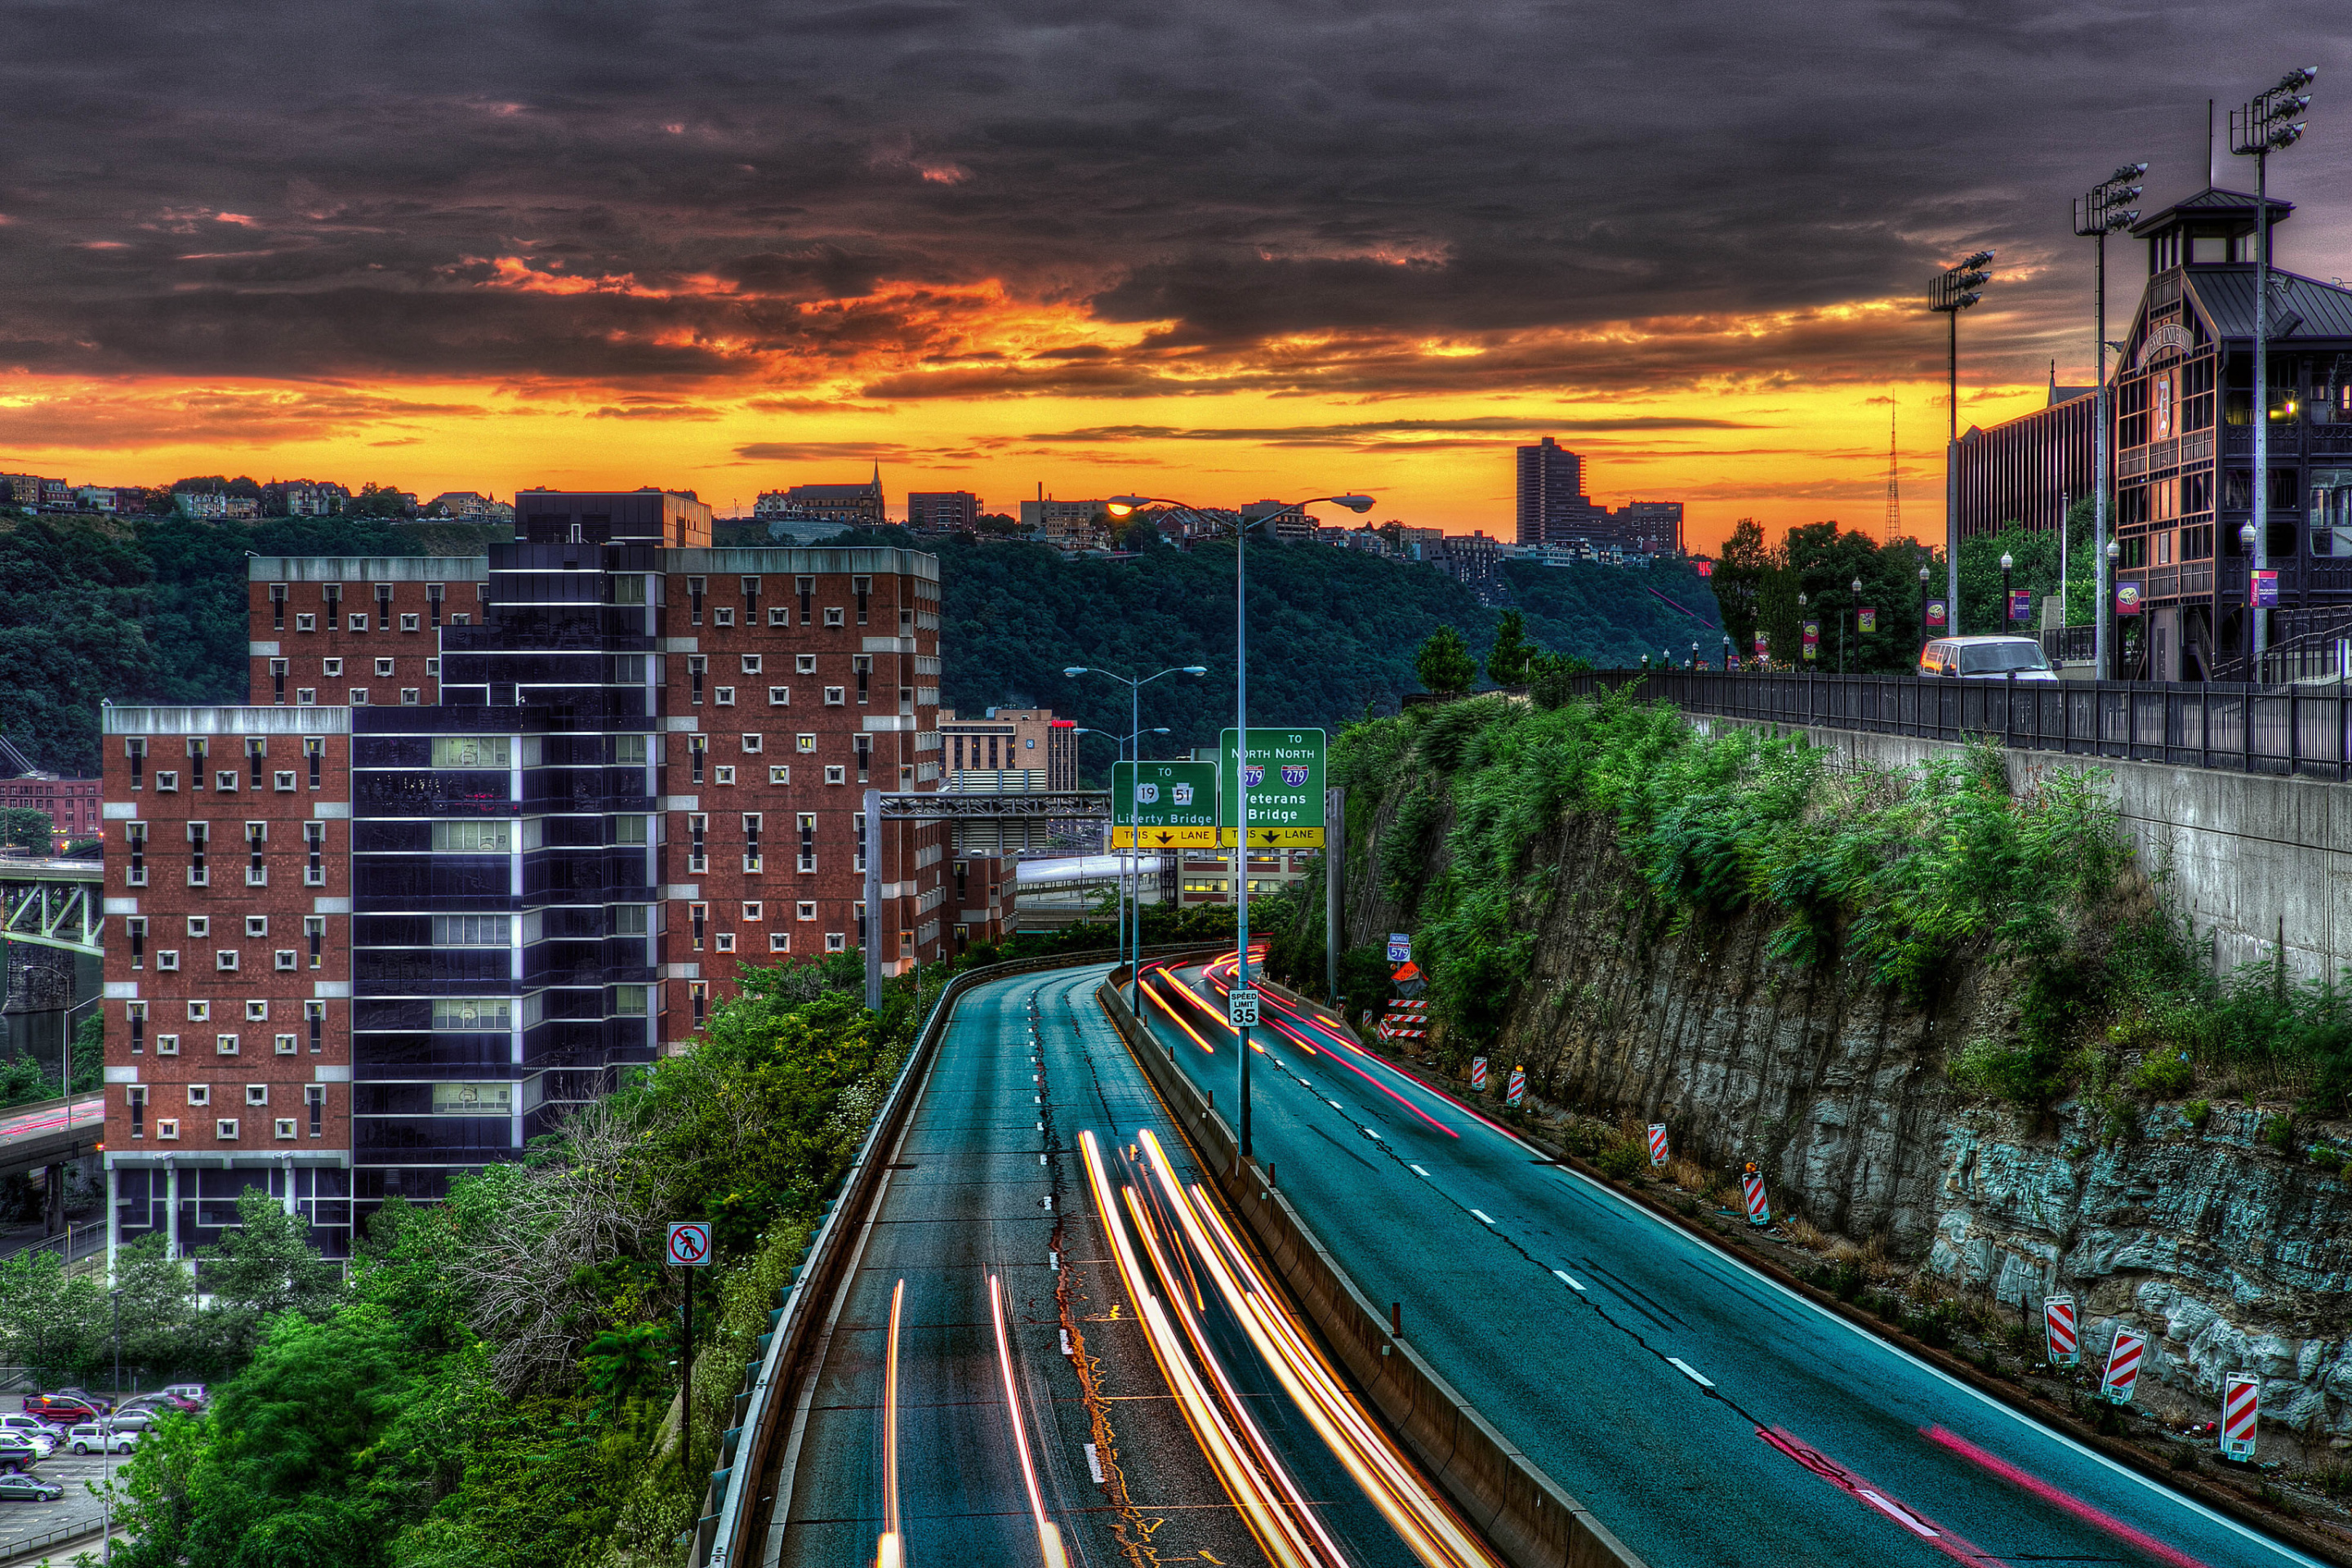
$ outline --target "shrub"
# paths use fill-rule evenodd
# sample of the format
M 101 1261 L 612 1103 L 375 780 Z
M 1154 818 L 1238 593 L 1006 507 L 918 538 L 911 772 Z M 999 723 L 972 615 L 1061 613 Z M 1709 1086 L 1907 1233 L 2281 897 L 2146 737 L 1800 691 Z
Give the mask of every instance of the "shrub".
M 2210 1106 L 2208 1100 L 2200 1099 L 2187 1103 L 2182 1109 L 2182 1115 L 2191 1129 L 2201 1131 L 2210 1119 Z
M 2186 1092 L 2194 1084 L 2194 1070 L 2186 1052 L 2167 1051 L 2152 1054 L 2143 1058 L 2132 1074 L 2132 1081 L 2137 1088 L 2160 1097 L 2171 1097 Z
M 1601 1151 L 1594 1163 L 1611 1180 L 1624 1181 L 1633 1177 L 1649 1163 L 1645 1145 L 1635 1140 L 1624 1140 L 1612 1144 Z

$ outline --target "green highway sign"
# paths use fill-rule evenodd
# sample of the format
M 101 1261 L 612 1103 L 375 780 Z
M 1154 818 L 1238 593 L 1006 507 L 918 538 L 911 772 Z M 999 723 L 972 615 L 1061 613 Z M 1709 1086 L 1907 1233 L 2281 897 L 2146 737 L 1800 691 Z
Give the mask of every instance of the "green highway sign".
M 1112 780 L 1112 848 L 1166 849 L 1182 847 L 1213 847 L 1219 843 L 1218 785 L 1216 764 L 1204 762 L 1116 762 Z
M 1247 800 L 1246 839 L 1251 847 L 1322 847 L 1325 842 L 1325 732 L 1318 729 L 1249 729 L 1246 759 L 1242 757 L 1234 729 L 1221 731 L 1221 784 L 1226 804 L 1221 842 L 1234 844 L 1233 801 Z M 1236 781 L 1235 765 L 1243 767 L 1244 779 Z

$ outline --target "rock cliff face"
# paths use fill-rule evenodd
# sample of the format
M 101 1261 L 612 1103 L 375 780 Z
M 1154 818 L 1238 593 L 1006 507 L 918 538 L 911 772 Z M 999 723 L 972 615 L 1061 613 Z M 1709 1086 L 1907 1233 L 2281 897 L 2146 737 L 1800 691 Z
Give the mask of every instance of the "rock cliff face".
M 1545 1098 L 1670 1125 L 1679 1151 L 1712 1163 L 1758 1161 L 1780 1207 L 1860 1242 L 1871 1238 L 1952 1287 L 2035 1310 L 2047 1292 L 2076 1295 L 2087 1359 L 2102 1355 L 2118 1321 L 2152 1331 L 2141 1402 L 2199 1411 L 2218 1399 L 2222 1373 L 2252 1368 L 2264 1374 L 2263 1411 L 2313 1436 L 2352 1431 L 2352 1196 L 2346 1181 L 2264 1143 L 2265 1109 L 2216 1100 L 2197 1127 L 2179 1103 L 2067 1100 L 2040 1117 L 1957 1093 L 1945 1070 L 1947 1051 L 2013 1026 L 2013 1006 L 1998 975 L 1964 966 L 1927 1007 L 1913 1006 L 1858 972 L 1793 965 L 1769 957 L 1768 917 L 1677 924 L 1618 853 L 1607 822 L 1571 817 L 1534 857 L 1552 883 L 1528 977 L 1489 1057 L 1526 1066 Z M 1411 927 L 1380 888 L 1377 820 L 1370 855 L 1350 858 L 1349 942 Z

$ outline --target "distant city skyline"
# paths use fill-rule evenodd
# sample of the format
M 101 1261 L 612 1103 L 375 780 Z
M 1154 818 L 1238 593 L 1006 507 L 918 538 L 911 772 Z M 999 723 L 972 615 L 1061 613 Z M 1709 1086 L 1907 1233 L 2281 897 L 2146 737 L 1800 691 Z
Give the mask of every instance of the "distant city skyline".
M 2273 167 L 2273 192 L 2299 204 L 2278 261 L 2322 279 L 2352 274 L 2351 38 L 2326 0 L 2287 0 L 2257 28 L 2185 0 L 2139 9 L 2127 27 L 2074 0 L 2016 27 L 1957 26 L 1941 11 L 1859 4 L 1688 17 L 1627 0 L 1448 15 L 1391 0 L 1328 13 L 1223 6 L 837 8 L 779 18 L 719 1 L 690 27 L 489 4 L 454 50 L 446 30 L 226 1 L 122 26 L 60 12 L 16 40 L 0 74 L 26 105 L 0 186 L 0 467 L 116 484 L 192 473 L 333 474 L 419 491 L 685 485 L 727 510 L 782 484 L 848 482 L 880 462 L 896 494 L 1157 491 L 1233 500 L 1360 489 L 1414 524 L 1510 532 L 1509 449 L 1552 434 L 1604 475 L 1595 503 L 1683 498 L 1692 545 L 1719 542 L 1737 518 L 1882 526 L 1891 385 L 1913 531 L 1932 535 L 1942 474 L 1944 324 L 1922 308 L 1929 275 L 1980 246 L 1998 252 L 1985 300 L 1961 324 L 1961 426 L 1995 424 L 2091 375 L 2091 247 L 2073 235 L 2069 201 L 2121 161 L 2147 160 L 2149 211 L 2208 183 L 2207 100 L 2227 107 L 2300 63 L 2321 67 L 2305 141 Z M 1627 114 L 1622 91 L 1559 92 L 1560 60 L 1656 96 L 1657 113 Z M 143 70 L 205 89 L 123 98 Z M 2210 153 L 2223 185 L 2250 187 L 2251 167 Z

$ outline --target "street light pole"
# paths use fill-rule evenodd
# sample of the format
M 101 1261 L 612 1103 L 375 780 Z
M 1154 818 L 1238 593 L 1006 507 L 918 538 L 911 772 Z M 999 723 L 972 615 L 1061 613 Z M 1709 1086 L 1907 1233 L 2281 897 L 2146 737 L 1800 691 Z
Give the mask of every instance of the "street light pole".
M 2110 177 L 2076 202 L 2075 234 L 2096 240 L 2095 352 L 2097 381 L 2095 400 L 2095 517 L 2094 565 L 2095 590 L 2103 606 L 2113 590 L 2106 550 L 2112 456 L 2108 377 L 2105 370 L 2105 245 L 2108 234 L 2127 229 L 2140 217 L 2137 210 L 2126 207 L 2143 193 L 2137 181 L 2148 166 L 2144 163 L 2119 166 Z M 2095 618 L 2095 663 L 2104 679 L 2108 668 L 2108 616 L 2104 607 Z
M 1990 279 L 1986 268 L 1996 254 L 1989 249 L 1977 252 L 1938 276 L 1930 288 L 1930 310 L 1947 314 L 1949 324 L 1948 355 L 1948 420 L 1947 536 L 1948 631 L 1959 635 L 1958 562 L 1958 479 L 1957 468 L 1957 324 L 1959 313 L 1980 300 L 1979 288 Z
M 1261 517 L 1243 519 L 1236 525 L 1236 755 L 1234 762 L 1235 830 L 1234 876 L 1237 942 L 1236 992 L 1250 986 L 1246 776 L 1247 733 L 1245 540 L 1250 528 L 1324 502 L 1337 503 L 1360 515 L 1375 504 L 1371 497 L 1349 494 L 1319 497 L 1281 506 Z M 1239 1048 L 1237 1133 L 1239 1156 L 1245 1159 L 1252 1155 L 1250 1084 L 1251 1032 L 1245 1025 L 1238 1029 Z M 1161 497 L 1118 496 L 1107 504 L 1114 516 L 1127 516 L 1139 507 L 1155 503 L 1181 507 L 1200 518 L 1200 509 Z
M 1129 926 L 1134 932 L 1134 956 L 1130 974 L 1130 1005 L 1139 1005 L 1139 979 L 1134 970 L 1139 967 L 1140 936 L 1140 879 L 1139 845 L 1131 842 L 1120 858 L 1119 952 L 1123 960 L 1128 957 Z M 1099 667 L 1066 667 L 1062 673 L 1069 679 L 1094 673 L 1130 686 L 1130 732 L 1120 742 L 1119 761 L 1128 761 L 1128 746 L 1134 745 L 1134 761 L 1139 765 L 1140 757 L 1139 688 L 1170 675 L 1184 674 L 1198 678 L 1206 675 L 1206 666 L 1173 667 L 1143 678 L 1131 678 Z M 1128 873 L 1130 864 L 1134 867 L 1135 886 L 1131 920 L 1128 897 Z M 1129 825 L 1132 837 L 1135 814 L 1131 808 Z M 1164 726 L 1150 732 L 1162 734 L 1170 732 Z M 1114 814 L 1114 839 L 1118 824 Z
M 2000 604 L 2000 619 L 2005 630 L 2013 621 L 2011 593 L 2011 574 L 2013 566 L 2013 556 L 2005 551 L 2000 562 L 2002 576 L 2002 593 Z
M 2306 127 L 2293 117 L 2309 107 L 2310 98 L 2299 90 L 2315 79 L 2316 66 L 2291 70 L 2279 83 L 2231 111 L 2232 153 L 2255 157 L 2257 171 L 2257 278 L 2253 355 L 2253 435 L 2252 519 L 2254 532 L 2252 572 L 2268 568 L 2268 434 L 2270 395 L 2267 374 L 2268 305 L 2272 225 L 2268 209 L 2266 176 L 2268 154 L 2294 145 Z M 2263 611 L 2253 603 L 2252 579 L 2250 575 L 2248 612 L 2252 626 L 2249 679 L 2260 679 L 2260 661 L 2268 641 Z

